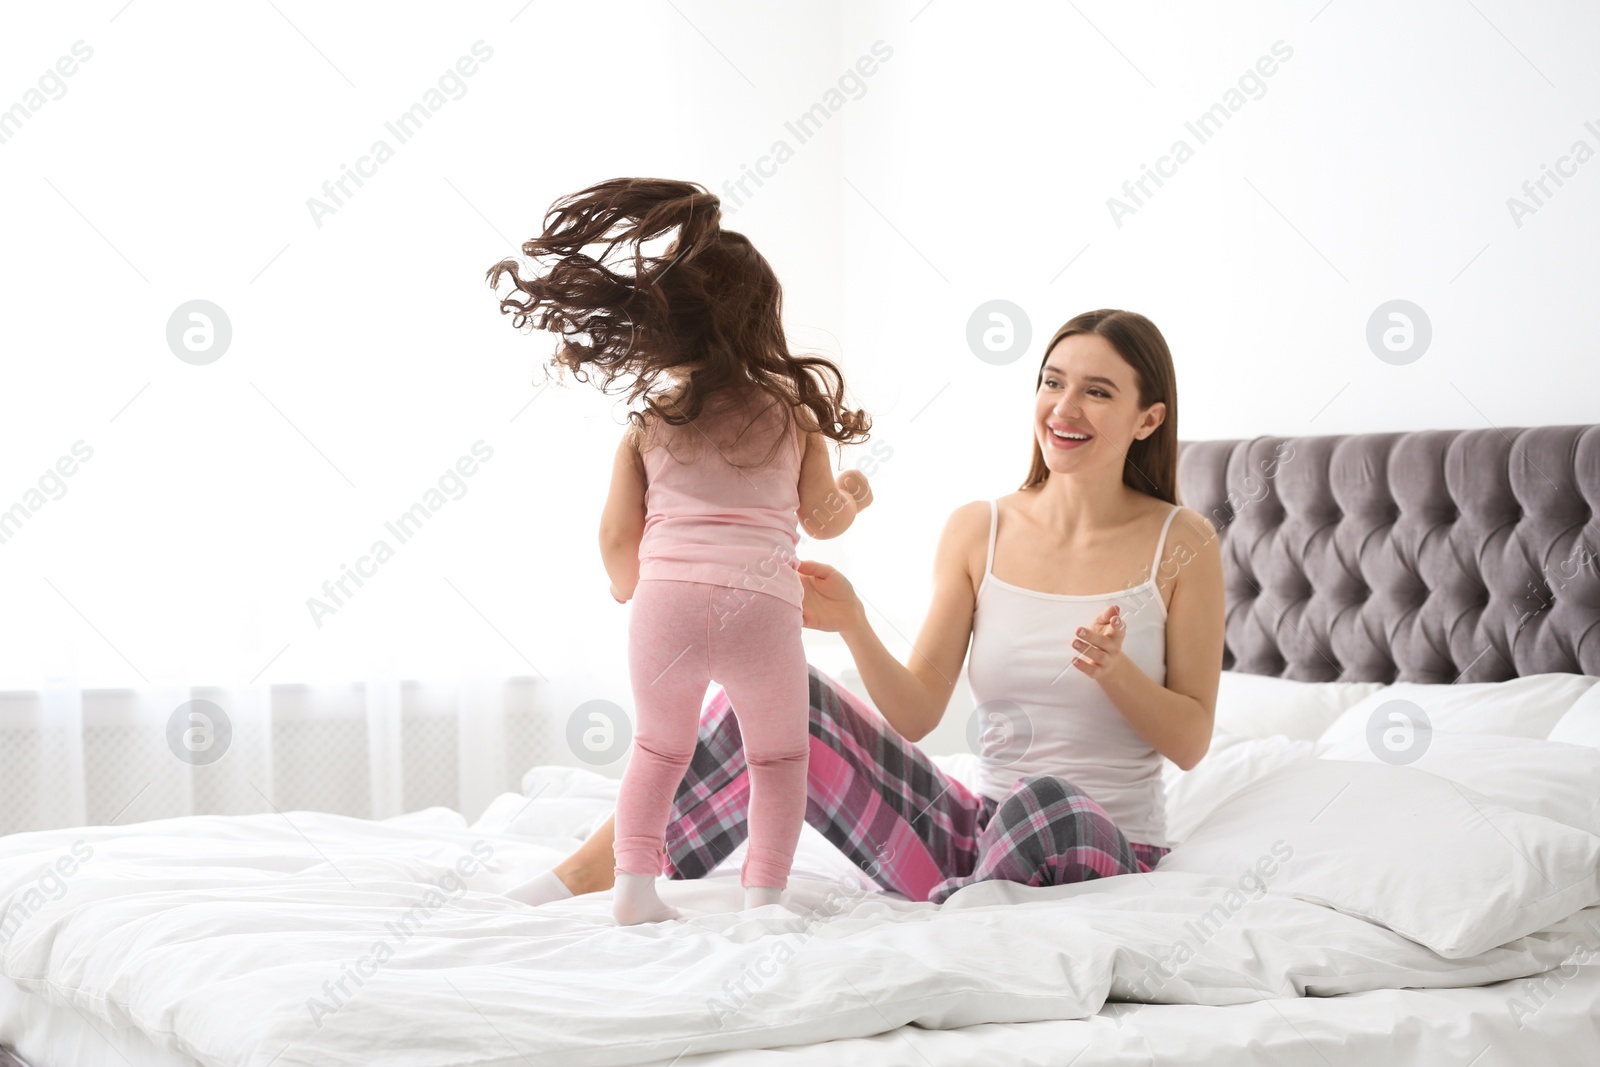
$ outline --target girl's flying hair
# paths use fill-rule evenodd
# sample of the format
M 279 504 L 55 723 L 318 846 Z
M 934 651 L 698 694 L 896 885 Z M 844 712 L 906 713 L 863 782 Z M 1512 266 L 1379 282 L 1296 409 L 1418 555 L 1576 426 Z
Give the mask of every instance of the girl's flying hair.
M 841 445 L 866 441 L 871 422 L 866 412 L 845 407 L 843 377 L 836 364 L 820 356 L 790 354 L 781 322 L 782 290 L 772 268 L 743 234 L 720 228 L 720 200 L 696 182 L 617 177 L 558 200 L 545 217 L 543 233 L 521 245 L 524 257 L 555 259 L 547 272 L 526 280 L 519 275 L 517 260 L 505 259 L 486 272 L 492 288 L 508 273 L 517 290 L 501 298 L 500 309 L 518 330 L 527 324 L 562 335 L 552 366 L 569 368 L 580 382 L 595 374 L 604 393 L 623 377 L 632 377 L 629 404 L 643 396 L 647 410 L 668 424 L 684 425 L 697 418 L 710 400 L 725 390 L 741 394 L 751 385 L 780 401 L 782 410 Z M 663 253 L 646 254 L 644 243 L 670 235 L 674 238 Z M 655 388 L 664 374 L 680 381 L 674 396 Z M 644 411 L 628 413 L 637 430 L 644 429 Z M 597 246 L 598 259 L 584 251 Z

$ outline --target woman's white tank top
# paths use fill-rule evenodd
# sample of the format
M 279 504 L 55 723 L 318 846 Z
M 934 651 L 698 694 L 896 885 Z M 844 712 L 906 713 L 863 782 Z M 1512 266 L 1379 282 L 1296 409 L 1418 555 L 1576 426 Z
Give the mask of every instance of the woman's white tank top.
M 1067 778 L 1097 802 L 1131 842 L 1167 847 L 1162 755 L 1134 730 L 1094 679 L 1070 665 L 1077 628 L 1086 627 L 1110 604 L 1117 603 L 1127 627 L 1122 653 L 1159 684 L 1165 684 L 1166 606 L 1154 582 L 1170 526 L 1179 508 L 1175 505 L 1163 525 L 1147 581 L 1120 592 L 1087 596 L 1042 593 L 997 580 L 992 571 L 998 521 L 998 503 L 991 500 L 991 525 L 986 566 L 977 597 L 968 673 L 969 685 L 978 708 L 979 792 L 1000 801 L 1019 778 L 1039 773 Z

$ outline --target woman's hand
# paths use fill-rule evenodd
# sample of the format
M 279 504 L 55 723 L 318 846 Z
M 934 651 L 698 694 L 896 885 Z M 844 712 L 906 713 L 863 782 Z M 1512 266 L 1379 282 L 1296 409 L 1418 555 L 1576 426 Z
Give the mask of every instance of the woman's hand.
M 860 618 L 862 614 L 861 603 L 848 579 L 834 567 L 815 561 L 801 560 L 796 567 L 802 578 L 804 594 L 802 609 L 804 627 L 837 633 Z
M 1075 654 L 1071 664 L 1087 676 L 1103 681 L 1106 676 L 1121 669 L 1127 661 L 1121 651 L 1127 625 L 1120 615 L 1120 606 L 1115 604 L 1108 607 L 1085 628 L 1079 628 L 1071 646 Z

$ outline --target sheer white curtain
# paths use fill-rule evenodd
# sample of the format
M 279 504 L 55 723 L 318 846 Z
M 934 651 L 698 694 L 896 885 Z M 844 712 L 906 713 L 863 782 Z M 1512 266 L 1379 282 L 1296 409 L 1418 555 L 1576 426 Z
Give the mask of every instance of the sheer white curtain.
M 192 689 L 85 690 L 64 685 L 0 694 L 0 833 L 89 824 L 125 824 L 193 814 L 242 814 L 314 810 L 378 819 L 440 805 L 474 818 L 501 792 L 518 790 L 524 772 L 536 764 L 576 762 L 564 739 L 563 711 L 574 695 L 538 678 L 518 677 L 439 684 L 385 680 L 354 684 Z

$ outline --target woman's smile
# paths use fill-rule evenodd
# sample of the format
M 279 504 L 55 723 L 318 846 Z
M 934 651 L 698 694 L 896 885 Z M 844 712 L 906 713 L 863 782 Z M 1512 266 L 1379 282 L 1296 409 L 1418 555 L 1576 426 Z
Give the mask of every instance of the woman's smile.
M 1065 426 L 1047 426 L 1045 437 L 1051 447 L 1062 451 L 1071 450 L 1087 446 L 1092 439 L 1092 435 L 1075 427 Z

